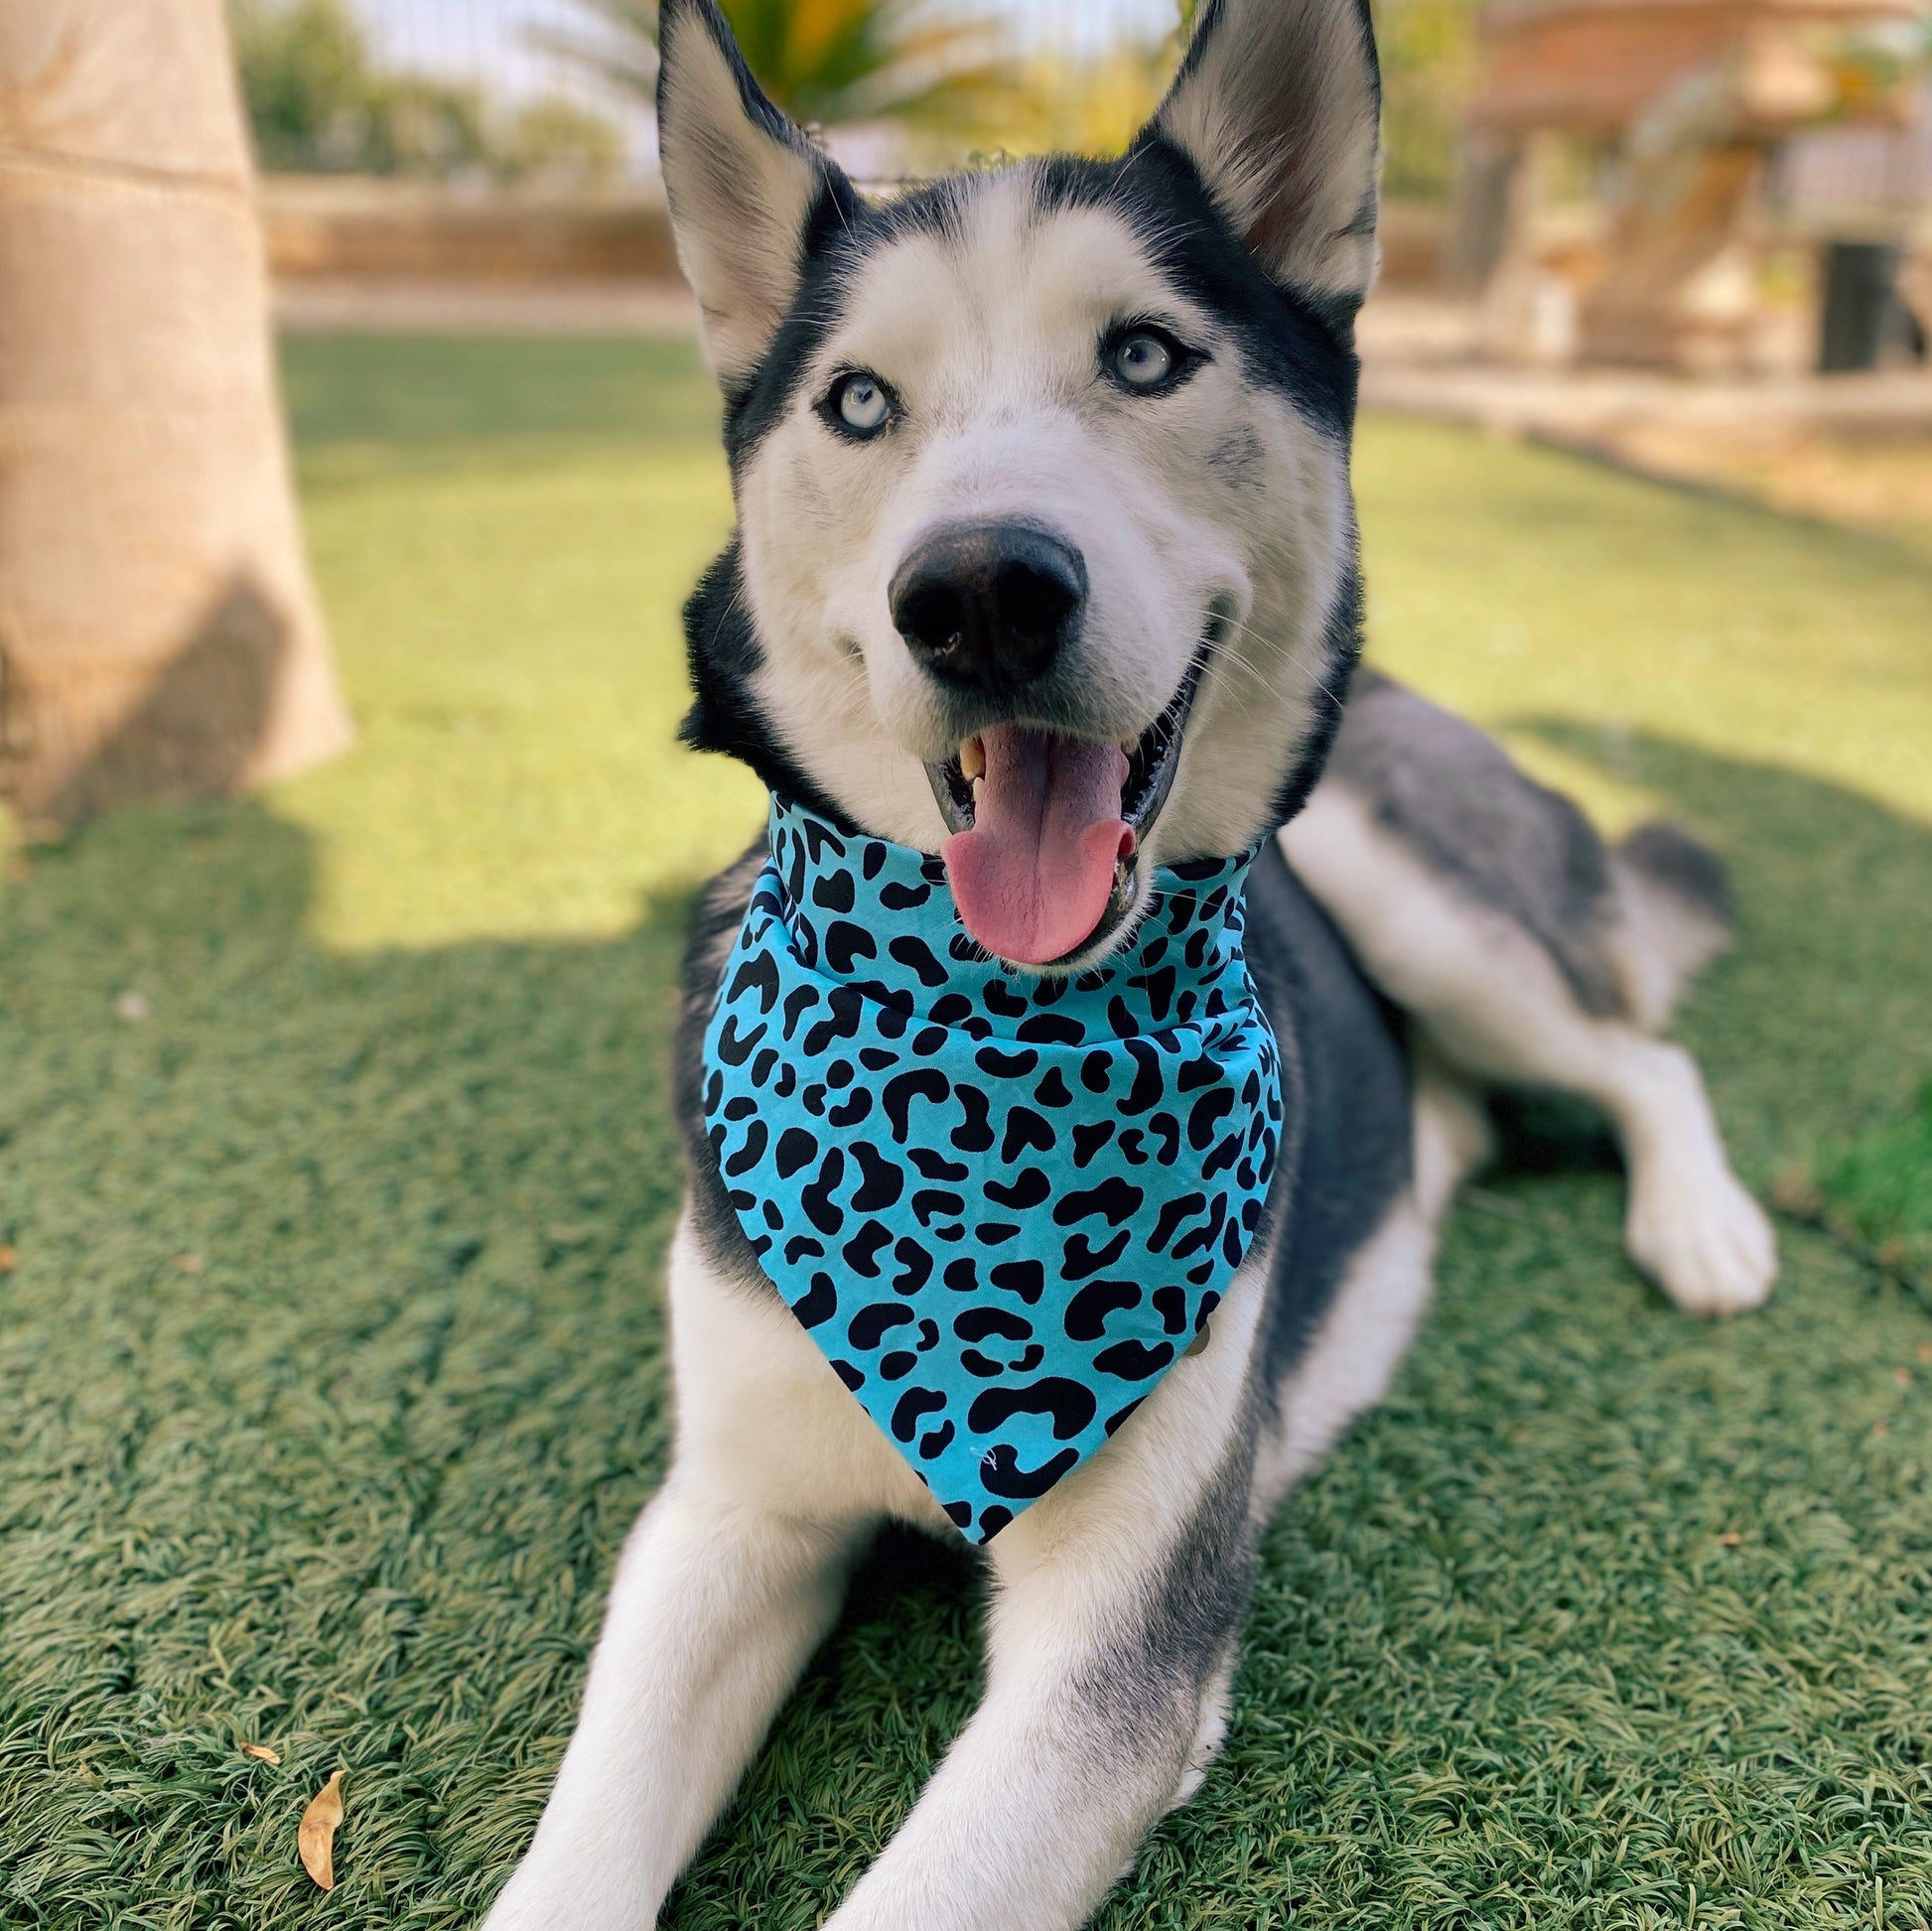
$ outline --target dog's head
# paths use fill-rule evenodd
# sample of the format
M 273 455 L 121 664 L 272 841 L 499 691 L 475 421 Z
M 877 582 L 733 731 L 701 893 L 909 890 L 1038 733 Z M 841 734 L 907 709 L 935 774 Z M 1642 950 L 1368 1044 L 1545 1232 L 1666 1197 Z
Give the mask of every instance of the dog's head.
M 1294 809 L 1319 769 L 1357 644 L 1359 589 L 1347 460 L 1357 375 L 1351 325 L 1374 274 L 1378 81 L 1364 0 L 1207 0 L 1173 90 L 1122 161 L 1055 159 L 947 179 L 898 199 L 872 204 L 759 93 L 712 0 L 662 0 L 661 162 L 679 248 L 720 384 L 740 528 L 687 610 L 697 696 L 686 738 L 747 759 L 768 783 L 873 834 L 944 854 L 963 921 L 990 951 L 1026 966 L 1086 962 L 1110 950 L 1144 901 L 1154 865 L 1238 850 Z

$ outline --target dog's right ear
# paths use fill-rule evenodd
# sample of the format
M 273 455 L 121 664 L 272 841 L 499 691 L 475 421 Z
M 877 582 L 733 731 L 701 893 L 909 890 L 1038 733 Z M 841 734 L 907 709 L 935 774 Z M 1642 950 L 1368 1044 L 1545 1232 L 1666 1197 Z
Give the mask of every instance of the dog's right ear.
M 657 98 L 661 166 L 680 264 L 699 301 L 709 357 L 728 395 L 749 381 L 772 340 L 797 288 L 808 236 L 818 221 L 848 213 L 857 200 L 846 177 L 759 91 L 714 0 L 660 0 L 658 28 L 660 59 Z

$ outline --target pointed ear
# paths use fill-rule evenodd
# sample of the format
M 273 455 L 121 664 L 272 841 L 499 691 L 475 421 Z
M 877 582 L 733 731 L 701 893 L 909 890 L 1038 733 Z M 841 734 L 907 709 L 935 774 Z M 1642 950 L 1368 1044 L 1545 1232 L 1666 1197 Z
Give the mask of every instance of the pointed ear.
M 714 0 L 661 0 L 658 29 L 660 61 L 657 95 L 660 161 L 680 264 L 700 304 L 709 357 L 727 393 L 749 380 L 772 340 L 797 289 L 808 231 L 827 207 L 846 212 L 857 200 L 845 176 L 759 90 Z
M 1305 293 L 1339 322 L 1349 321 L 1367 294 L 1375 275 L 1380 83 L 1367 0 L 1203 0 L 1185 58 L 1168 96 L 1141 138 L 1163 137 L 1186 153 L 1219 209 L 1273 278 Z

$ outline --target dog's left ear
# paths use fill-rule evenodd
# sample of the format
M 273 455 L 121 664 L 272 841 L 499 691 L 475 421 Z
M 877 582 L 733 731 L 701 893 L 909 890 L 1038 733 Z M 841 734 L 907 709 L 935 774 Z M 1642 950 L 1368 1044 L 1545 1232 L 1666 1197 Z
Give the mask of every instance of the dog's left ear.
M 728 394 L 750 380 L 775 335 L 797 288 L 813 224 L 849 213 L 857 199 L 844 174 L 759 91 L 714 0 L 660 0 L 658 107 L 660 161 L 680 264 L 700 303 L 705 339 L 713 365 Z
M 1165 101 L 1139 140 L 1166 139 L 1188 156 L 1220 212 L 1275 279 L 1304 293 L 1339 324 L 1349 322 L 1369 291 L 1375 275 L 1380 90 L 1375 45 L 1366 0 L 1203 0 L 1184 61 Z

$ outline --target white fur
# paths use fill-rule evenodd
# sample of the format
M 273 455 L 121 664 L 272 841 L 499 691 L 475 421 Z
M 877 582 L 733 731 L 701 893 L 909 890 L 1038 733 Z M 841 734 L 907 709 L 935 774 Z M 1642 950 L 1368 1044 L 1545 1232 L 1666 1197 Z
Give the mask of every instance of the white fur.
M 1592 1018 L 1579 1008 L 1549 956 L 1522 929 L 1466 900 L 1375 821 L 1373 813 L 1342 781 L 1330 776 L 1281 834 L 1283 848 L 1309 887 L 1342 928 L 1371 978 L 1407 1013 L 1449 1063 L 1480 1081 L 1559 1088 L 1592 1099 L 1611 1115 L 1630 1169 L 1625 1243 L 1632 1260 L 1682 1309 L 1708 1315 L 1758 1306 L 1769 1294 L 1777 1269 L 1774 1237 L 1761 1208 L 1731 1173 L 1696 1064 L 1679 1046 L 1655 1039 L 1633 1024 Z
M 1688 983 L 1728 947 L 1731 936 L 1722 922 L 1672 895 L 1661 891 L 1619 855 L 1611 853 L 1612 880 L 1618 905 L 1619 941 L 1616 951 L 1620 983 L 1631 1012 L 1643 1031 L 1658 1031 L 1667 1025 Z
M 1210 1679 L 1201 1701 L 1200 1716 L 1184 1771 L 1169 1802 L 1168 1809 L 1178 1809 L 1196 1796 L 1225 1742 L 1231 1717 L 1233 1677 L 1237 1659 L 1237 1646 L 1231 1642 Z
M 674 1470 L 626 1544 L 586 1693 L 585 1709 L 533 1846 L 488 1917 L 488 1931 L 643 1931 L 811 1652 L 832 1623 L 851 1560 L 882 1513 L 951 1533 L 931 1496 L 839 1382 L 809 1336 L 771 1293 L 715 1274 L 687 1225 L 674 1242 L 669 1281 L 680 1412 Z M 1203 1344 L 1173 1368 L 1109 1446 L 1027 1510 L 991 1546 L 988 1694 L 907 1822 L 827 1926 L 840 1931 L 1066 1931 L 1098 1901 L 1149 1827 L 1195 1772 L 1223 1720 L 1231 1655 L 1200 1698 L 1154 1721 L 1140 1749 L 1112 1745 L 1096 1766 L 1093 1689 L 1122 1642 L 1131 1640 L 1151 1583 L 1234 1437 L 1268 1268 L 1259 1254 L 1236 1276 Z
M 964 733 L 957 705 L 915 665 L 891 620 L 886 589 L 909 549 L 938 524 L 1010 515 L 1051 525 L 1084 557 L 1089 607 L 1054 709 L 1030 720 L 1093 740 L 1133 743 L 1167 706 L 1210 628 L 1220 633 L 1190 734 L 1217 743 L 1211 761 L 1184 753 L 1170 803 L 1151 832 L 1144 875 L 1163 858 L 1231 850 L 1252 839 L 1306 728 L 1323 661 L 1322 624 L 1353 547 L 1344 451 L 1309 427 L 1283 397 L 1255 389 L 1217 322 L 1163 277 L 1123 214 L 1098 207 L 1039 212 L 1033 168 L 972 183 L 956 237 L 914 232 L 868 258 L 844 293 L 842 315 L 803 375 L 787 418 L 762 441 L 739 479 L 745 582 L 766 660 L 755 683 L 761 707 L 795 759 L 862 824 L 901 842 L 936 851 L 945 833 L 922 766 L 952 755 Z M 1174 393 L 1154 399 L 1124 395 L 1100 372 L 1099 343 L 1117 322 L 1158 316 L 1213 358 Z M 874 370 L 900 395 L 904 416 L 887 437 L 857 445 L 830 436 L 813 406 L 842 367 Z
M 618 1570 L 580 1720 L 534 1843 L 488 1917 L 489 1931 L 634 1931 L 647 1926 L 761 1739 L 773 1713 L 838 1612 L 847 1570 L 879 1513 L 949 1529 L 932 1498 L 851 1396 L 789 1310 L 769 1291 L 717 1276 L 687 1222 L 678 1229 L 668 1265 L 674 1366 L 680 1399 L 674 1470 L 629 1537 Z
M 1379 154 L 1373 77 L 1354 5 L 1240 4 L 1223 7 L 1203 6 L 1191 60 L 1156 119 L 1161 130 L 1190 155 L 1226 218 L 1279 278 L 1353 311 L 1368 295 L 1378 262 L 1373 216 Z
M 1266 1257 L 1252 1257 L 1214 1316 L 1207 1345 L 1174 1366 L 1109 1445 L 1017 1518 L 989 1547 L 995 1581 L 986 1699 L 897 1835 L 826 1926 L 829 1931 L 1060 1931 L 1084 1921 L 1189 1773 L 1215 1686 L 1183 1708 L 1148 1711 L 1146 1732 L 1130 1741 L 1110 1734 L 1098 1721 L 1094 1699 L 1136 1688 L 1111 1681 L 1162 1563 L 1233 1439 L 1266 1279 Z
M 797 236 L 828 176 L 824 165 L 794 129 L 777 136 L 745 115 L 732 63 L 695 8 L 666 7 L 662 24 L 664 81 L 659 104 L 659 141 L 680 265 L 699 302 L 706 347 L 715 370 L 728 385 L 746 378 L 759 362 L 797 288 Z

